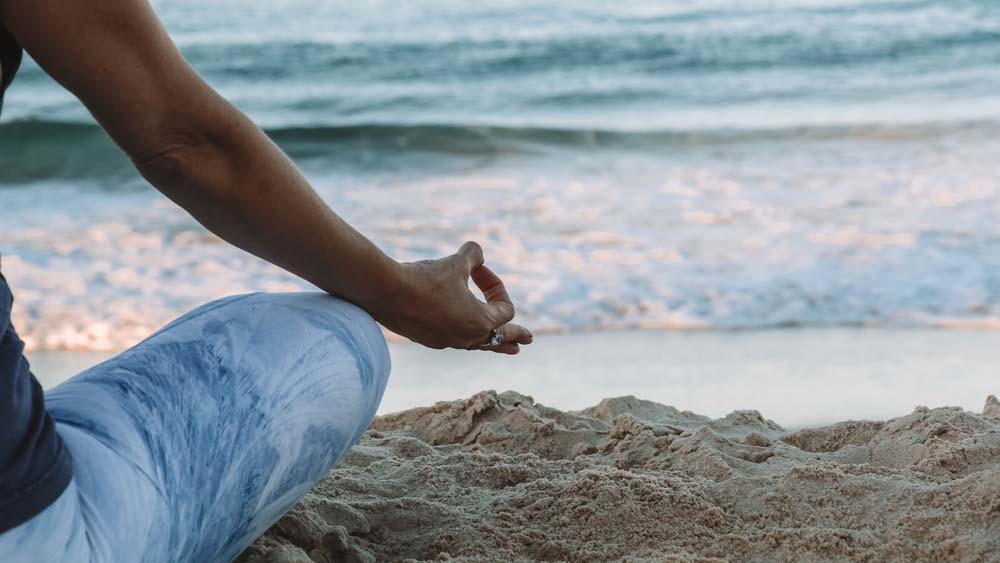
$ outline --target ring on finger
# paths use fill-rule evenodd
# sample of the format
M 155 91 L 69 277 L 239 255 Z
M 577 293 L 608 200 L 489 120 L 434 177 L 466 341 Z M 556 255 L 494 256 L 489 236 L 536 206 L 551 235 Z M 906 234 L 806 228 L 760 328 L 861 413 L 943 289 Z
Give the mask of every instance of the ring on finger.
M 502 326 L 499 328 L 495 328 L 491 331 L 489 340 L 486 345 L 490 347 L 500 346 L 503 342 Z

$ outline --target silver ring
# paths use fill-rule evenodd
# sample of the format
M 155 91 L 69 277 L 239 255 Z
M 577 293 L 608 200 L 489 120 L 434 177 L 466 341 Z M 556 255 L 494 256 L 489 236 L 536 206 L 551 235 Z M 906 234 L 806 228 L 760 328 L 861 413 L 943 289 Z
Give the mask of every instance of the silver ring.
M 493 347 L 501 345 L 503 342 L 503 338 L 501 328 L 496 328 L 491 331 L 489 342 L 485 345 L 488 346 Z

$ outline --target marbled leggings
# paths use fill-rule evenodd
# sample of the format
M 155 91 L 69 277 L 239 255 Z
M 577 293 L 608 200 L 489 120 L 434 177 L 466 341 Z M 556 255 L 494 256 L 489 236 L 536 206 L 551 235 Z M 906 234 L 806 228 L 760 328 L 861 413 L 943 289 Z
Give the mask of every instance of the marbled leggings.
M 360 437 L 370 423 L 381 400 L 391 365 L 381 330 L 367 313 L 351 304 L 320 293 L 242 295 L 211 302 L 181 317 L 133 348 L 70 379 L 47 393 L 46 404 L 73 459 L 73 481 L 57 501 L 30 521 L 0 535 L 0 561 L 57 563 L 230 562 L 304 495 Z

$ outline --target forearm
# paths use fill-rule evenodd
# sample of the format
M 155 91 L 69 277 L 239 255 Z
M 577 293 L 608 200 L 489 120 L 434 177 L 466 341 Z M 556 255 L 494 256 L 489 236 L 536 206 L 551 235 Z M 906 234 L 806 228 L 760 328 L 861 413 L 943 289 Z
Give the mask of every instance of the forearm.
M 163 145 L 151 154 L 138 156 L 136 167 L 158 189 L 189 212 L 208 229 L 229 242 L 257 256 L 282 267 L 328 292 L 353 302 L 371 311 L 387 296 L 398 292 L 401 281 L 398 264 L 333 212 L 321 199 L 287 156 L 248 119 L 234 109 L 222 109 L 208 125 L 196 125 L 170 135 Z
M 430 347 L 480 349 L 512 354 L 532 339 L 529 331 L 511 322 L 515 309 L 500 279 L 484 263 L 483 251 L 476 243 L 466 242 L 455 255 L 399 265 L 333 213 L 319 198 L 288 158 L 247 118 L 212 90 L 185 61 L 146 0 L 32 0 L 30 2 L 0 2 L 0 20 L 45 71 L 76 95 L 149 181 L 220 237 L 317 285 L 322 289 L 362 306 L 387 328 Z M 503 343 L 486 347 L 482 345 L 500 327 L 504 328 Z M 470 276 L 487 300 L 484 304 L 468 288 Z

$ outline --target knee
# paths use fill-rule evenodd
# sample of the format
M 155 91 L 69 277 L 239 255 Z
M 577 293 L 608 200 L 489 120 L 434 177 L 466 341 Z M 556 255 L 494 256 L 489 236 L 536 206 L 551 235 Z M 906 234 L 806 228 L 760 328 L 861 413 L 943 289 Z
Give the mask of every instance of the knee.
M 244 306 L 253 308 L 258 313 L 252 338 L 257 347 L 280 349 L 280 355 L 291 355 L 295 361 L 305 358 L 321 359 L 326 356 L 336 356 L 341 360 L 354 358 L 363 381 L 379 388 L 383 387 L 391 369 L 391 363 L 387 345 L 381 328 L 368 312 L 351 303 L 324 293 L 312 292 L 308 293 L 261 293 L 250 296 Z
M 293 328 L 302 335 L 316 334 L 323 338 L 333 336 L 344 341 L 353 341 L 361 348 L 360 352 L 377 358 L 388 355 L 386 342 L 381 328 L 368 312 L 349 302 L 325 293 L 314 292 L 302 293 L 268 293 L 254 294 L 250 303 L 265 305 L 267 319 L 266 324 L 258 329 L 275 328 L 280 331 Z
M 274 372 L 282 373 L 278 386 L 282 389 L 267 396 L 295 397 L 289 407 L 300 416 L 307 409 L 304 403 L 315 404 L 317 419 L 329 422 L 344 435 L 353 437 L 343 442 L 348 446 L 358 439 L 375 414 L 383 396 L 391 369 L 391 363 L 387 345 L 380 327 L 368 313 L 355 305 L 324 293 L 284 293 L 280 294 L 260 294 L 251 299 L 251 304 L 264 304 L 250 346 L 252 352 L 243 356 L 244 368 L 259 373 L 267 373 L 265 385 L 275 384 Z
M 185 354 L 208 358 L 222 358 L 225 364 L 238 372 L 256 375 L 264 379 L 281 381 L 279 374 L 297 373 L 304 377 L 317 377 L 332 370 L 344 374 L 357 371 L 366 395 L 374 390 L 380 395 L 390 372 L 390 359 L 385 339 L 379 326 L 369 314 L 355 305 L 324 293 L 259 293 L 229 297 L 203 305 L 166 326 L 136 348 L 143 350 L 161 346 L 180 345 L 187 352 L 195 342 L 198 351 Z

